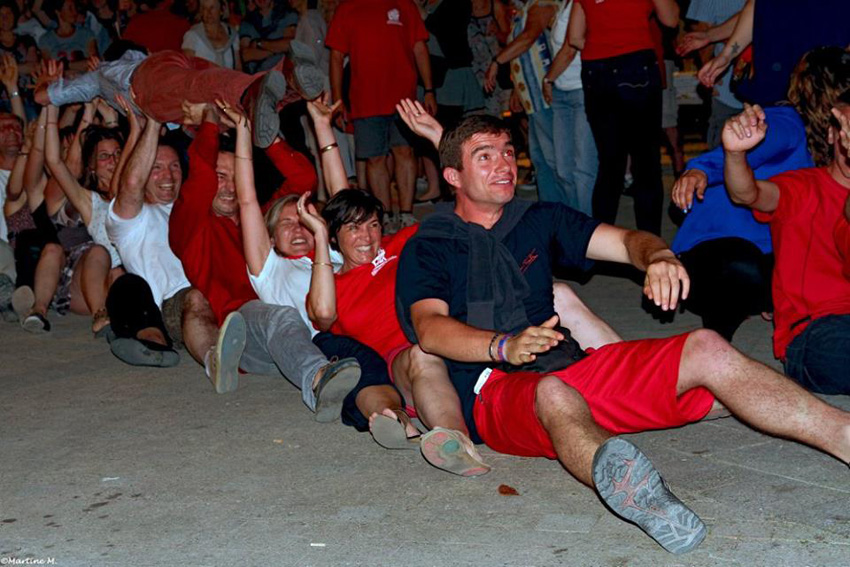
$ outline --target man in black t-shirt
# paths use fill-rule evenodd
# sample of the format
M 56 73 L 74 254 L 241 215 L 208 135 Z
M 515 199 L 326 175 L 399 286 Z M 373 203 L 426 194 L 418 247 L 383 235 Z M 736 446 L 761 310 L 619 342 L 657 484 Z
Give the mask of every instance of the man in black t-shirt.
M 671 493 L 644 453 L 617 434 L 678 426 L 703 418 L 714 405 L 714 393 L 740 418 L 763 431 L 813 445 L 846 462 L 850 461 L 850 415 L 827 405 L 778 374 L 738 352 L 713 331 L 704 330 L 665 339 L 623 342 L 607 345 L 585 356 L 558 324 L 552 303 L 552 266 L 587 268 L 590 259 L 629 263 L 647 272 L 643 292 L 662 309 L 675 309 L 680 295 L 686 299 L 690 281 L 683 267 L 661 239 L 653 235 L 600 223 L 559 204 L 527 203 L 514 198 L 517 166 L 507 129 L 498 119 L 475 115 L 443 135 L 439 150 L 447 182 L 457 190 L 455 209 L 439 211 L 426 220 L 401 255 L 397 288 L 398 315 L 407 333 L 426 352 L 445 357 L 472 436 L 498 451 L 517 455 L 556 458 L 579 480 L 595 488 L 615 513 L 637 524 L 667 550 L 679 554 L 697 547 L 707 531 L 700 519 Z

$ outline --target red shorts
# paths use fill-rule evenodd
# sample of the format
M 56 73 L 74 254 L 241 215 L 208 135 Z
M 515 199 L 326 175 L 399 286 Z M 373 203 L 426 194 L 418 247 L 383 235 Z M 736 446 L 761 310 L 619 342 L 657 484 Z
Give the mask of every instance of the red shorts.
M 383 354 L 383 357 L 387 364 L 389 377 L 394 385 L 396 381 L 393 373 L 393 363 L 396 357 L 404 351 L 412 346 L 412 343 L 408 342 L 406 343 L 392 348 Z M 409 400 L 405 400 L 405 410 L 409 416 L 414 418 L 419 416 L 418 415 L 415 408 Z
M 605 429 L 615 434 L 676 427 L 701 419 L 710 411 L 715 397 L 705 388 L 696 388 L 677 396 L 677 384 L 681 355 L 688 333 L 669 338 L 633 341 L 610 344 L 593 352 L 586 358 L 553 375 L 578 391 L 584 398 L 596 422 Z M 555 450 L 535 411 L 536 384 L 546 375 L 530 372 L 506 373 L 494 370 L 476 398 L 473 409 L 474 420 L 480 436 L 489 447 L 503 453 L 524 456 L 557 458 Z

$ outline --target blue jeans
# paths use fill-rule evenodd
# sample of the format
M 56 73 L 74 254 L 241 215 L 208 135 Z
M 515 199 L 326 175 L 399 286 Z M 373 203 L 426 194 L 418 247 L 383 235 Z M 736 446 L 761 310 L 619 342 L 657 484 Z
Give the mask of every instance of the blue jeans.
M 564 191 L 560 188 L 557 173 L 557 163 L 555 153 L 555 146 L 553 138 L 553 129 L 554 111 L 550 108 L 529 114 L 529 157 L 535 169 L 539 201 L 566 203 Z
M 580 89 L 565 91 L 554 88 L 552 107 L 554 113 L 553 126 L 553 135 L 557 177 L 565 196 L 564 204 L 592 216 L 592 197 L 598 169 L 598 157 L 595 143 L 585 111 L 584 98 L 584 91 Z
M 830 315 L 813 320 L 801 334 L 794 338 L 786 350 L 786 358 L 784 365 L 786 374 L 807 389 L 817 393 L 828 394 L 850 394 L 850 314 L 845 315 Z

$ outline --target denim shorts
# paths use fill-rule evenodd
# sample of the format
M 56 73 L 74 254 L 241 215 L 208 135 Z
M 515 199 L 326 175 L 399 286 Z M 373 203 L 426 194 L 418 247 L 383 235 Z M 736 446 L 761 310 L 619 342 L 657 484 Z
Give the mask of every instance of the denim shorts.
M 358 160 L 384 156 L 388 154 L 391 147 L 404 146 L 411 146 L 416 137 L 403 122 L 398 114 L 363 118 L 353 120 L 355 144 L 355 156 Z

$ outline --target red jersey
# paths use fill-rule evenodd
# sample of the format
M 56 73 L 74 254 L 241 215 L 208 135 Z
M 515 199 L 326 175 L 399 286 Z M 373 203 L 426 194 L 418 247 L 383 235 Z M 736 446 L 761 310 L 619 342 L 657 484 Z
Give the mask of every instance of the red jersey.
M 257 298 L 247 274 L 241 229 L 232 219 L 218 216 L 212 210 L 212 203 L 217 191 L 218 126 L 206 121 L 198 130 L 196 137 L 189 148 L 190 173 L 180 192 L 172 210 L 169 223 L 169 243 L 176 256 L 181 260 L 187 279 L 207 298 L 220 326 L 229 313 L 238 309 L 245 303 Z
M 315 191 L 318 181 L 316 170 L 310 160 L 301 153 L 295 150 L 286 142 L 282 140 L 278 140 L 266 149 L 266 154 L 278 170 L 285 176 L 285 180 L 263 206 L 264 213 L 278 198 L 293 194 L 300 195 L 309 191 Z
M 384 238 L 377 257 L 369 264 L 364 265 L 335 276 L 337 308 L 337 319 L 329 330 L 336 334 L 350 336 L 375 350 L 386 359 L 393 350 L 408 343 L 396 315 L 395 301 L 396 279 L 401 251 L 406 243 L 418 230 L 418 225 L 414 225 Z
M 183 37 L 192 25 L 188 20 L 170 12 L 168 8 L 163 8 L 144 13 L 139 13 L 131 18 L 123 35 L 122 39 L 134 42 L 145 47 L 151 53 L 168 50 L 182 52 L 182 45 Z
M 648 49 L 655 49 L 650 26 L 650 17 L 654 9 L 651 0 L 575 0 L 582 5 L 586 22 L 585 47 L 581 52 L 582 60 L 592 60 L 603 59 Z
M 349 113 L 352 119 L 395 114 L 395 104 L 403 98 L 416 99 L 417 70 L 413 53 L 414 43 L 427 41 L 429 36 L 418 10 L 411 0 L 348 0 L 338 6 L 329 27 L 325 42 L 327 47 L 349 55 L 351 72 L 350 105 Z
M 774 307 L 774 355 L 783 360 L 788 344 L 803 331 L 811 320 L 828 315 L 850 314 L 850 281 L 842 275 L 842 261 L 834 236 L 836 225 L 843 219 L 843 207 L 850 190 L 837 183 L 825 168 L 810 168 L 783 173 L 769 179 L 779 186 L 780 196 L 777 208 L 773 213 L 754 212 L 754 217 L 761 222 L 769 222 L 775 255 L 772 288 Z

